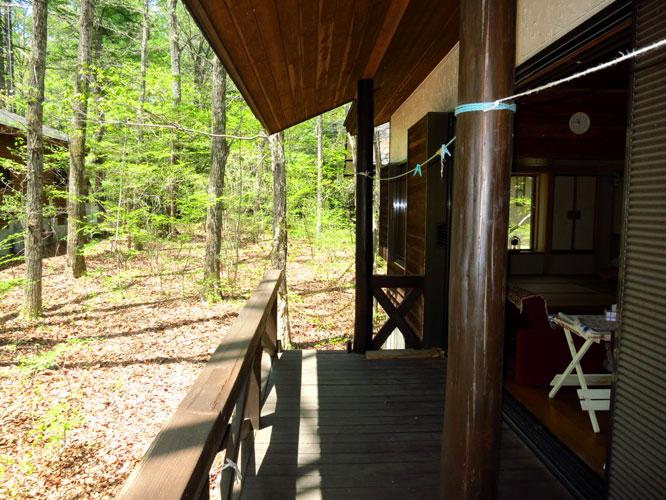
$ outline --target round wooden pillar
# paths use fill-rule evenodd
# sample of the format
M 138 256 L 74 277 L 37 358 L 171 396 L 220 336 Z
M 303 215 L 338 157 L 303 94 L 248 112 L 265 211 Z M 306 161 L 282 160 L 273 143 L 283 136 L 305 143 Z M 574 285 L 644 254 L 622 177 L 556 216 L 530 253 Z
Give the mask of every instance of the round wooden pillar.
M 453 196 L 449 308 L 449 342 L 442 457 L 442 498 L 453 500 L 494 498 L 496 491 L 500 438 L 503 341 L 510 175 L 512 156 L 512 135 L 513 113 L 505 109 L 483 112 L 470 112 L 458 115 L 456 137 L 456 171 Z M 515 0 L 466 0 L 461 3 L 459 82 L 459 103 L 487 102 L 510 95 L 512 91 L 515 61 Z

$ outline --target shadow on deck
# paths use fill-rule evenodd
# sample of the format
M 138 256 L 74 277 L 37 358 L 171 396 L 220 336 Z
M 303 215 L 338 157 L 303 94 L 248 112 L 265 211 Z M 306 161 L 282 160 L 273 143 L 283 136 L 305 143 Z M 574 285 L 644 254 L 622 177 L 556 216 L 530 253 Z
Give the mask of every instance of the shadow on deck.
M 263 407 L 261 430 L 255 435 L 254 456 L 250 461 L 241 496 L 242 500 L 303 498 L 312 499 L 433 499 L 438 497 L 439 472 L 445 368 L 443 360 L 429 359 L 368 361 L 362 356 L 337 352 L 287 351 L 274 365 L 269 384 L 270 391 Z M 501 462 L 498 490 L 500 499 L 569 499 L 568 493 L 508 427 L 503 426 Z

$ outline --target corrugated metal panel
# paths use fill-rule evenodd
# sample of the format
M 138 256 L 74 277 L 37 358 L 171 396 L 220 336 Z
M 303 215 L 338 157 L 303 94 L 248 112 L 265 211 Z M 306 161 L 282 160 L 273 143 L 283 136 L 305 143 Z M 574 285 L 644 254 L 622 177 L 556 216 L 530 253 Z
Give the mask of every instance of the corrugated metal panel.
M 609 481 L 609 499 L 657 499 L 666 496 L 666 422 L 666 279 L 666 99 L 666 50 L 662 49 L 637 59 L 635 69 L 627 174 L 621 305 L 622 324 L 617 341 L 619 356 L 614 396 Z M 666 3 L 662 0 L 641 0 L 636 2 L 636 45 L 640 47 L 666 37 Z

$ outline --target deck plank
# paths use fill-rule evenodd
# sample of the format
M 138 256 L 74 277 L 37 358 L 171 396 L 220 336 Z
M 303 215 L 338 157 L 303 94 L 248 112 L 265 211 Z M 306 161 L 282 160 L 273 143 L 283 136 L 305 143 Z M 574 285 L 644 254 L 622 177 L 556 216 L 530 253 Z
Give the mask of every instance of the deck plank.
M 359 355 L 341 353 L 306 351 L 290 351 L 283 354 L 274 366 L 268 393 L 262 411 L 262 428 L 256 435 L 252 466 L 244 479 L 242 500 L 268 499 L 287 500 L 293 498 L 322 500 L 380 499 L 393 498 L 434 500 L 438 494 L 445 365 L 442 359 L 408 359 L 369 361 Z M 499 499 L 527 499 L 562 500 L 571 498 L 566 491 L 510 429 L 503 425 L 502 446 L 498 488 Z

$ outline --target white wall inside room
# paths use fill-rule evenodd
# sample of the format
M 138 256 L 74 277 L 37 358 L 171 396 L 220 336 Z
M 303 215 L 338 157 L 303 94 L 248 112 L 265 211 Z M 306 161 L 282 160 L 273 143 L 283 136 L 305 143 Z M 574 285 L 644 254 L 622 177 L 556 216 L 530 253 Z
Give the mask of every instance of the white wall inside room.
M 519 65 L 615 1 L 613 0 L 517 0 L 516 64 Z M 390 150 L 391 162 L 398 162 L 407 160 L 407 129 L 428 112 L 439 112 L 452 111 L 457 103 L 457 94 L 459 47 L 457 44 L 391 116 L 391 133 Z

